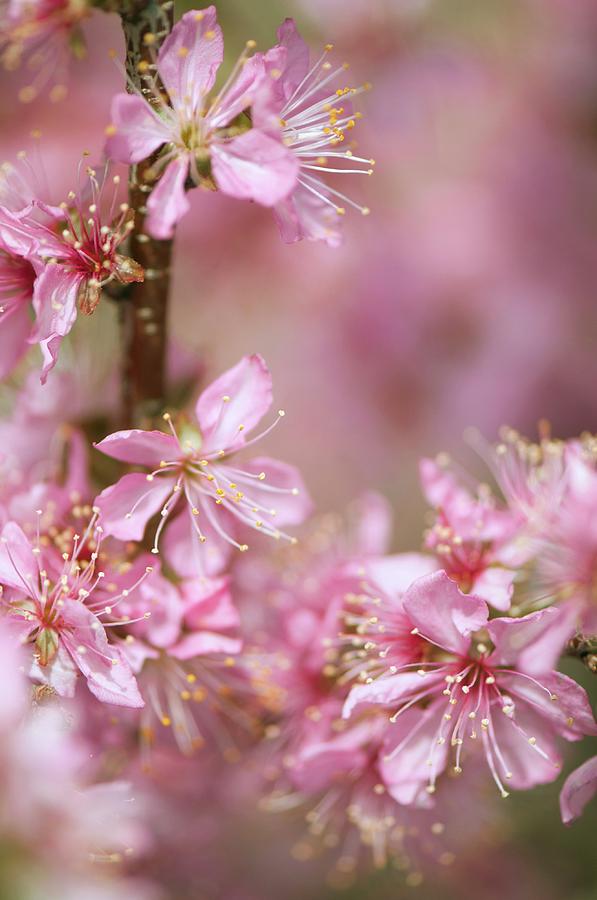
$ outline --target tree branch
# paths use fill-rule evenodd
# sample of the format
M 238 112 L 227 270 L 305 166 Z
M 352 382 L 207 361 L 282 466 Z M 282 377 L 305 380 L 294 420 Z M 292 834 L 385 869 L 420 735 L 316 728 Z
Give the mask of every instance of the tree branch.
M 566 650 L 567 655 L 580 659 L 591 672 L 597 674 L 597 636 L 591 636 L 578 634 L 569 641 Z
M 166 358 L 168 339 L 168 305 L 172 240 L 155 240 L 144 231 L 147 196 L 151 189 L 147 176 L 154 160 L 150 158 L 130 168 L 129 181 L 129 203 L 135 214 L 135 226 L 130 239 L 130 255 L 144 268 L 145 282 L 132 285 L 125 300 L 121 302 L 121 324 L 123 361 L 122 380 L 122 417 L 124 426 L 151 426 L 152 422 L 163 410 L 165 402 L 166 376 Z M 149 72 L 154 80 L 156 53 L 173 26 L 173 0 L 130 0 L 121 4 L 119 9 L 126 41 L 126 70 L 131 83 L 151 103 L 153 99 L 143 75 Z

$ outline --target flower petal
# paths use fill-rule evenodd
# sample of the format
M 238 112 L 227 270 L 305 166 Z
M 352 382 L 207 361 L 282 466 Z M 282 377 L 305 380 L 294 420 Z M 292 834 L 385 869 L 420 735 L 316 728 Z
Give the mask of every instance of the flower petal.
M 35 282 L 33 298 L 33 304 L 36 315 L 35 327 L 29 339 L 30 343 L 39 343 L 43 358 L 42 382 L 46 379 L 49 372 L 55 365 L 59 347 L 63 337 L 69 333 L 76 319 L 77 313 L 77 299 L 79 288 L 82 282 L 82 276 L 75 272 L 68 272 L 63 266 L 55 264 L 46 266 Z
M 169 655 L 180 660 L 187 660 L 197 656 L 222 653 L 233 655 L 239 654 L 242 648 L 242 643 L 240 639 L 206 631 L 202 631 L 197 633 L 184 636 L 179 642 L 168 650 Z
M 405 671 L 397 674 L 375 679 L 368 684 L 358 684 L 353 686 L 344 705 L 342 714 L 344 718 L 349 718 L 357 707 L 364 706 L 387 706 L 401 704 L 410 697 L 420 693 L 423 688 L 427 691 L 443 683 L 444 677 L 443 673 L 437 674 L 431 672 L 422 677 L 414 671 Z
M 253 479 L 247 484 L 242 484 L 243 489 L 249 499 L 268 509 L 275 509 L 275 522 L 280 525 L 294 525 L 302 523 L 312 512 L 314 507 L 301 475 L 296 467 L 268 457 L 257 457 L 242 465 L 243 471 L 255 475 L 265 474 L 264 480 Z M 239 485 L 241 484 L 241 475 L 236 475 Z
M 224 193 L 235 198 L 253 200 L 265 206 L 274 206 L 286 198 L 296 185 L 299 166 L 296 156 L 283 144 L 282 140 L 254 128 L 236 138 L 216 143 L 212 145 L 212 172 L 219 189 Z
M 228 450 L 237 449 L 245 443 L 245 435 L 253 429 L 270 407 L 272 402 L 272 376 L 263 358 L 258 353 L 243 357 L 236 365 L 224 373 L 203 391 L 197 402 L 195 411 L 204 441 L 203 448 L 204 452 L 216 452 L 221 449 Z
M 194 578 L 182 583 L 181 592 L 185 602 L 184 611 L 184 619 L 188 628 L 194 630 L 222 631 L 239 627 L 240 623 L 240 617 L 232 599 L 228 576 L 211 579 Z
M 94 445 L 96 449 L 114 459 L 124 462 L 147 466 L 153 469 L 158 468 L 161 461 L 169 461 L 176 460 L 181 454 L 179 444 L 173 436 L 159 431 L 146 431 L 138 429 L 131 429 L 113 433 Z
M 488 610 L 486 603 L 478 597 L 464 594 L 448 576 L 441 570 L 420 578 L 406 591 L 403 604 L 406 612 L 422 637 L 426 638 L 443 649 L 458 653 L 466 653 L 470 635 L 487 624 Z
M 39 592 L 39 568 L 29 540 L 19 525 L 14 522 L 9 522 L 4 526 L 0 539 L 0 583 L 5 586 L 12 587 L 20 591 L 25 591 L 29 597 L 37 597 Z
M 29 347 L 28 338 L 31 331 L 31 320 L 29 314 L 29 303 L 27 299 L 23 301 L 15 302 L 0 315 L 0 380 L 7 377 Z
M 216 74 L 223 59 L 223 41 L 221 29 L 217 23 L 216 9 L 213 5 L 203 10 L 190 10 L 176 24 L 164 42 L 159 52 L 157 64 L 158 72 L 169 94 L 175 109 L 179 109 L 184 106 L 191 110 L 201 110 L 206 96 L 214 85 Z
M 98 618 L 80 602 L 72 601 L 62 610 L 61 617 L 68 626 L 68 630 L 61 633 L 61 639 L 74 662 L 86 679 L 89 690 L 101 701 L 118 705 L 136 708 L 143 707 L 144 703 L 138 689 L 136 680 L 129 663 L 120 648 L 109 645 L 105 632 Z
M 114 160 L 128 164 L 134 164 L 148 157 L 163 144 L 172 140 L 172 134 L 164 121 L 154 112 L 149 104 L 138 95 L 122 93 L 113 98 L 111 112 L 114 134 L 110 136 L 106 143 L 106 155 Z
M 560 810 L 563 823 L 569 825 L 580 817 L 585 807 L 593 798 L 597 792 L 597 756 L 594 756 L 572 772 L 567 778 L 560 794 Z
M 185 190 L 185 185 L 189 167 L 188 157 L 184 155 L 175 159 L 168 164 L 158 183 L 153 189 L 149 197 L 147 204 L 148 215 L 146 221 L 146 228 L 149 234 L 156 239 L 163 240 L 171 238 L 178 223 L 189 210 L 190 206 Z
M 100 522 L 105 533 L 121 540 L 141 540 L 149 519 L 157 513 L 173 490 L 175 482 L 173 478 L 158 476 L 150 484 L 145 474 L 139 473 L 126 474 L 115 484 L 107 488 L 96 498 L 95 503 L 101 510 Z
M 206 516 L 200 516 L 198 523 L 202 536 L 206 538 L 204 544 L 200 541 L 193 522 L 194 518 L 189 507 L 185 505 L 184 509 L 169 522 L 164 534 L 162 545 L 163 553 L 169 564 L 179 576 L 190 578 L 201 576 L 213 576 L 219 574 L 226 566 L 232 550 L 231 545 L 221 538 L 213 528 Z M 227 515 L 225 510 L 220 510 L 219 517 Z M 225 530 L 230 533 L 230 527 Z
M 286 58 L 283 72 L 278 82 L 283 93 L 284 99 L 287 102 L 308 73 L 309 67 L 309 48 L 298 32 L 294 19 L 286 18 L 277 31 L 279 45 L 286 49 Z
M 515 665 L 521 669 L 530 673 L 548 672 L 552 670 L 562 653 L 568 638 L 574 633 L 576 614 L 572 606 L 564 608 L 549 607 L 520 618 L 497 618 L 492 620 L 487 627 L 495 648 L 489 659 L 490 665 Z

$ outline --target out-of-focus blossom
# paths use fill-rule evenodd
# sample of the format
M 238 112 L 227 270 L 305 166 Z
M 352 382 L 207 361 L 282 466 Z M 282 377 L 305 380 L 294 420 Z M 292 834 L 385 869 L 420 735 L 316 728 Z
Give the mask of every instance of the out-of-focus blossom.
M 227 753 L 234 753 L 233 741 L 227 730 L 226 717 L 253 726 L 247 710 L 242 709 L 242 694 L 247 694 L 246 678 L 236 672 L 236 658 L 241 649 L 239 616 L 232 600 L 227 577 L 186 579 L 175 585 L 155 567 L 153 572 L 121 606 L 122 615 L 134 624 L 125 624 L 124 652 L 137 676 L 142 694 L 148 699 L 140 717 L 140 736 L 144 750 L 151 751 L 156 743 L 156 726 L 164 730 L 170 730 L 180 750 L 188 755 L 209 743 Z M 131 568 L 112 584 L 117 592 L 124 581 L 140 580 L 151 557 L 138 558 Z
M 522 527 L 521 517 L 506 507 L 499 508 L 487 485 L 479 486 L 476 496 L 460 483 L 447 466 L 430 459 L 423 459 L 420 465 L 420 475 L 425 497 L 437 514 L 436 520 L 425 536 L 425 546 L 437 555 L 440 565 L 465 593 L 469 591 L 482 598 L 499 610 L 506 611 L 510 605 L 517 568 L 525 560 L 521 550 L 515 546 L 515 540 Z
M 264 361 L 258 354 L 244 358 L 202 392 L 195 407 L 196 423 L 181 421 L 177 431 L 168 413 L 164 416 L 173 432 L 130 430 L 113 433 L 96 445 L 104 453 L 118 460 L 152 468 L 151 474 L 134 473 L 123 476 L 118 483 L 104 490 L 97 499 L 102 525 L 106 532 L 124 540 L 140 540 L 150 518 L 160 510 L 161 520 L 155 534 L 153 552 L 158 553 L 158 542 L 163 528 L 181 499 L 184 508 L 167 532 L 171 542 L 167 549 L 168 560 L 181 574 L 215 573 L 221 569 L 231 546 L 245 552 L 249 546 L 238 542 L 231 532 L 236 521 L 277 539 L 296 541 L 280 529 L 279 525 L 300 523 L 310 511 L 311 503 L 295 467 L 265 457 L 255 458 L 238 468 L 232 464 L 232 455 L 258 441 L 274 427 L 285 414 L 280 409 L 277 420 L 262 433 L 246 441 L 245 436 L 255 427 L 272 403 L 272 378 Z
M 124 898 L 130 896 L 115 864 L 139 854 L 147 845 L 148 835 L 137 819 L 141 809 L 134 801 L 133 788 L 124 782 L 90 784 L 89 749 L 66 726 L 65 715 L 50 703 L 32 705 L 29 685 L 22 673 L 23 661 L 20 649 L 2 622 L 0 630 L 0 737 L 0 840 L 4 861 L 0 877 L 3 892 L 10 887 L 10 895 L 31 900 L 42 893 L 52 899 L 62 897 Z M 138 883 L 141 898 L 146 895 Z
M 292 19 L 287 19 L 278 30 L 279 45 L 264 58 L 272 75 L 276 111 L 280 119 L 284 141 L 298 160 L 298 183 L 290 195 L 274 207 L 283 240 L 291 242 L 304 238 L 325 241 L 333 247 L 340 243 L 339 221 L 349 205 L 367 216 L 370 210 L 330 184 L 329 174 L 373 174 L 374 160 L 357 155 L 347 144 L 347 139 L 361 114 L 352 111 L 352 98 L 369 87 L 350 88 L 338 80 L 348 68 L 347 64 L 334 68 L 327 59 L 333 45 L 326 45 L 324 52 L 314 65 L 310 64 L 308 46 L 300 36 Z M 257 107 L 256 114 L 263 115 Z
M 189 177 L 195 185 L 214 187 L 234 197 L 253 200 L 271 207 L 291 192 L 296 180 L 297 164 L 294 157 L 285 147 L 280 133 L 271 133 L 245 116 L 256 96 L 264 89 L 269 98 L 269 77 L 261 53 L 250 58 L 244 52 L 225 84 L 213 99 L 207 99 L 215 81 L 217 71 L 223 59 L 223 41 L 214 6 L 187 12 L 175 26 L 160 48 L 156 62 L 157 73 L 168 94 L 168 101 L 163 98 L 153 75 L 143 73 L 150 90 L 151 106 L 141 94 L 120 94 L 114 99 L 107 151 L 109 156 L 122 162 L 135 163 L 149 156 L 161 146 L 166 144 L 166 151 L 153 166 L 156 176 L 162 174 L 147 203 L 149 233 L 158 238 L 170 237 L 176 224 L 189 208 L 184 187 Z M 255 42 L 249 42 L 247 48 L 251 50 Z
M 10 252 L 0 239 L 0 378 L 6 378 L 28 348 L 28 340 L 31 330 L 31 322 L 29 316 L 29 309 L 32 298 L 35 275 L 34 269 L 28 261 Z
M 36 320 L 28 342 L 39 344 L 43 358 L 43 381 L 55 364 L 61 342 L 70 331 L 75 321 L 78 309 L 87 316 L 93 312 L 99 303 L 104 286 L 113 281 L 125 284 L 144 280 L 143 270 L 135 261 L 119 252 L 120 245 L 126 240 L 133 226 L 132 215 L 127 203 L 120 204 L 116 218 L 115 213 L 119 176 L 114 176 L 114 193 L 107 213 L 102 210 L 104 182 L 99 183 L 94 169 L 87 166 L 88 186 L 69 193 L 68 200 L 55 207 L 46 203 L 11 170 L 5 171 L 5 191 L 11 198 L 11 207 L 0 206 L 0 239 L 11 252 L 29 261 L 37 272 L 32 299 Z M 21 190 L 21 202 L 11 195 Z
M 502 618 L 488 620 L 488 605 L 475 595 L 464 595 L 443 571 L 419 578 L 408 590 L 398 608 L 407 621 L 392 630 L 385 625 L 396 621 L 395 611 L 380 604 L 368 630 L 369 641 L 364 650 L 379 662 L 381 672 L 377 678 L 365 674 L 364 684 L 353 686 L 343 712 L 347 717 L 363 706 L 396 707 L 390 719 L 395 724 L 385 761 L 386 780 L 394 797 L 403 802 L 414 802 L 422 788 L 433 794 L 438 776 L 447 768 L 450 748 L 455 748 L 454 770 L 462 771 L 463 753 L 479 740 L 489 769 L 503 797 L 508 795 L 504 782 L 519 790 L 556 779 L 562 762 L 554 739 L 559 736 L 572 741 L 597 731 L 586 693 L 574 680 L 552 670 L 571 631 L 570 621 L 556 609 L 546 609 L 518 619 Z M 417 663 L 404 664 L 402 647 L 405 639 L 421 640 Z
M 597 756 L 594 756 L 575 770 L 567 777 L 560 794 L 560 808 L 562 820 L 566 825 L 570 825 L 580 817 L 585 807 L 594 797 L 597 792 Z
M 70 56 L 83 57 L 85 50 L 80 25 L 91 12 L 91 3 L 86 0 L 3 0 L 0 10 L 0 59 L 4 68 L 10 71 L 18 68 L 24 63 L 31 81 L 19 91 L 19 100 L 28 103 L 33 101 L 49 82 L 54 82 L 50 92 L 50 100 L 57 101 L 63 99 L 67 91 L 65 80 Z

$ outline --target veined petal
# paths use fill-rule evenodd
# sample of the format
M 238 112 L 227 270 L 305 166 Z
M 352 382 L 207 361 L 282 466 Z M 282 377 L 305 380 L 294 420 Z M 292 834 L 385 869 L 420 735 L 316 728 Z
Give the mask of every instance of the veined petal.
M 17 301 L 8 309 L 0 315 L 0 380 L 7 377 L 29 347 L 28 340 L 32 325 L 29 313 L 29 304 L 28 299 Z
M 159 467 L 161 461 L 169 461 L 176 460 L 181 454 L 179 444 L 173 436 L 159 431 L 146 431 L 138 429 L 132 429 L 112 433 L 101 441 L 94 444 L 95 448 L 110 457 L 121 461 L 146 466 L 153 469 Z
M 429 673 L 422 677 L 414 671 L 405 671 L 397 674 L 378 678 L 373 680 L 368 684 L 358 684 L 353 686 L 343 707 L 343 718 L 349 718 L 356 708 L 364 705 L 387 706 L 401 703 L 424 689 L 427 690 L 443 684 L 443 674 Z
M 94 502 L 101 510 L 100 523 L 106 534 L 111 535 L 121 540 L 141 540 L 149 519 L 158 512 L 174 489 L 175 481 L 174 477 L 157 476 L 152 482 L 148 482 L 147 475 L 140 473 L 132 473 L 123 476 L 118 482 L 103 490 Z
M 185 106 L 192 110 L 201 109 L 204 100 L 214 84 L 217 71 L 223 59 L 223 41 L 221 29 L 217 23 L 216 9 L 213 5 L 203 10 L 190 10 L 176 24 L 164 42 L 159 52 L 157 64 L 158 72 L 169 94 L 175 109 Z
M 196 415 L 204 441 L 202 448 L 205 452 L 236 449 L 244 444 L 246 434 L 252 430 L 271 406 L 272 400 L 272 376 L 263 358 L 258 353 L 243 357 L 236 365 L 224 373 L 203 391 L 198 400 L 195 409 Z
M 428 639 L 442 648 L 457 653 L 467 653 L 470 635 L 487 624 L 488 612 L 487 604 L 477 596 L 464 594 L 448 576 L 441 570 L 420 578 L 407 590 L 404 599 L 404 609 L 422 637 Z
M 251 485 L 246 487 L 247 496 L 253 499 L 266 508 L 272 508 L 276 510 L 275 521 L 281 525 L 294 525 L 302 523 L 313 511 L 314 506 L 300 473 L 296 467 L 268 457 L 257 457 L 242 465 L 242 470 L 255 475 L 265 474 L 264 480 L 255 479 Z M 268 488 L 278 489 L 286 493 L 271 492 Z
M 473 590 L 475 594 L 483 599 L 496 609 L 506 611 L 510 608 L 513 591 L 513 583 L 516 571 L 495 566 L 487 568 L 474 579 Z
M 216 633 L 202 631 L 197 633 L 184 636 L 179 642 L 168 650 L 169 655 L 180 660 L 187 660 L 197 656 L 221 653 L 235 655 L 241 651 L 242 645 L 240 639 Z
M 159 240 L 168 239 L 172 237 L 176 225 L 191 208 L 185 192 L 185 184 L 189 168 L 189 162 L 186 155 L 177 158 L 168 164 L 158 183 L 151 192 L 147 204 L 148 215 L 146 222 L 147 231 L 153 237 Z
M 274 206 L 288 196 L 295 186 L 299 168 L 296 156 L 280 140 L 255 128 L 231 140 L 214 143 L 212 147 L 212 169 L 215 181 L 222 192 L 240 199 L 250 199 L 266 206 Z
M 190 578 L 201 576 L 215 576 L 224 569 L 231 553 L 232 547 L 218 535 L 205 515 L 200 515 L 196 523 L 190 508 L 186 504 L 181 513 L 176 515 L 165 530 L 162 545 L 164 555 L 170 565 L 179 576 Z M 199 534 L 195 529 L 195 524 L 200 530 L 200 534 L 205 538 L 205 542 L 200 542 Z M 224 516 L 227 511 L 221 510 L 219 517 Z M 230 532 L 228 526 L 225 531 Z
M 0 584 L 25 592 L 31 597 L 37 597 L 39 593 L 39 568 L 30 543 L 20 526 L 14 522 L 9 522 L 4 526 L 0 539 Z
M 185 601 L 184 612 L 184 619 L 188 628 L 194 630 L 221 631 L 240 627 L 240 617 L 231 597 L 229 577 L 220 577 L 212 579 L 194 578 L 182 583 L 181 592 Z
M 33 303 L 36 316 L 36 323 L 29 339 L 29 343 L 39 343 L 44 361 L 42 381 L 46 379 L 49 372 L 56 363 L 58 351 L 62 338 L 69 333 L 76 319 L 77 313 L 77 298 L 82 276 L 75 272 L 69 272 L 62 265 L 56 264 L 47 266 L 37 278 L 34 286 Z
M 571 773 L 566 780 L 560 794 L 560 809 L 563 823 L 569 825 L 580 817 L 585 807 L 593 798 L 597 792 L 597 756 L 594 756 Z
M 149 104 L 138 95 L 122 93 L 115 96 L 112 102 L 111 114 L 114 132 L 106 141 L 106 155 L 115 160 L 127 164 L 136 163 L 148 157 L 163 144 L 172 140 L 173 136 L 166 123 L 154 112 Z
M 551 671 L 564 650 L 565 644 L 574 632 L 576 615 L 575 609 L 571 606 L 566 608 L 549 607 L 520 618 L 497 618 L 492 620 L 487 627 L 495 648 L 489 659 L 490 665 L 515 665 L 524 671 L 538 673 Z
M 309 67 L 309 48 L 298 32 L 294 19 L 286 18 L 277 31 L 279 45 L 286 49 L 286 59 L 283 73 L 278 82 L 283 92 L 283 99 L 287 102 L 308 73 Z
M 332 248 L 339 247 L 342 242 L 341 233 L 339 226 L 340 216 L 335 207 L 324 202 L 304 187 L 299 184 L 290 196 L 276 205 L 274 211 L 275 217 L 282 239 L 286 243 L 291 243 L 304 239 L 315 241 L 322 241 Z
M 438 744 L 436 739 L 439 725 L 445 707 L 441 702 L 430 706 L 427 710 L 415 709 L 406 710 L 389 728 L 380 761 L 380 772 L 390 795 L 399 803 L 409 805 L 414 804 L 433 771 L 437 777 L 445 768 L 449 750 L 449 743 Z M 399 746 L 400 750 L 393 756 L 392 751 Z M 431 757 L 433 764 L 433 769 L 427 763 Z
M 68 627 L 61 635 L 61 639 L 74 662 L 86 679 L 89 690 L 101 701 L 118 705 L 136 708 L 144 706 L 144 702 L 139 692 L 134 674 L 127 659 L 120 649 L 109 644 L 104 630 L 96 616 L 81 603 L 73 600 L 64 609 L 61 615 Z

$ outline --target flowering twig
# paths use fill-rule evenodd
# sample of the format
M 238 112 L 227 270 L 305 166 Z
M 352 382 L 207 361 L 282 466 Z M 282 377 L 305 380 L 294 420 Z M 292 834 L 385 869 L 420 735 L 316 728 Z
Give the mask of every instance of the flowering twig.
M 123 341 L 122 414 L 123 423 L 129 426 L 147 424 L 162 411 L 165 399 L 165 366 L 167 343 L 167 319 L 172 241 L 154 239 L 144 231 L 145 204 L 150 188 L 147 177 L 152 161 L 151 157 L 129 169 L 129 200 L 131 208 L 135 210 L 135 226 L 132 232 L 130 252 L 145 271 L 145 281 L 133 287 L 121 308 L 121 317 Z M 130 0 L 121 6 L 120 11 L 126 43 L 126 70 L 131 86 L 146 96 L 149 103 L 156 101 L 145 86 L 144 75 L 153 70 L 155 53 L 173 26 L 173 0 Z

